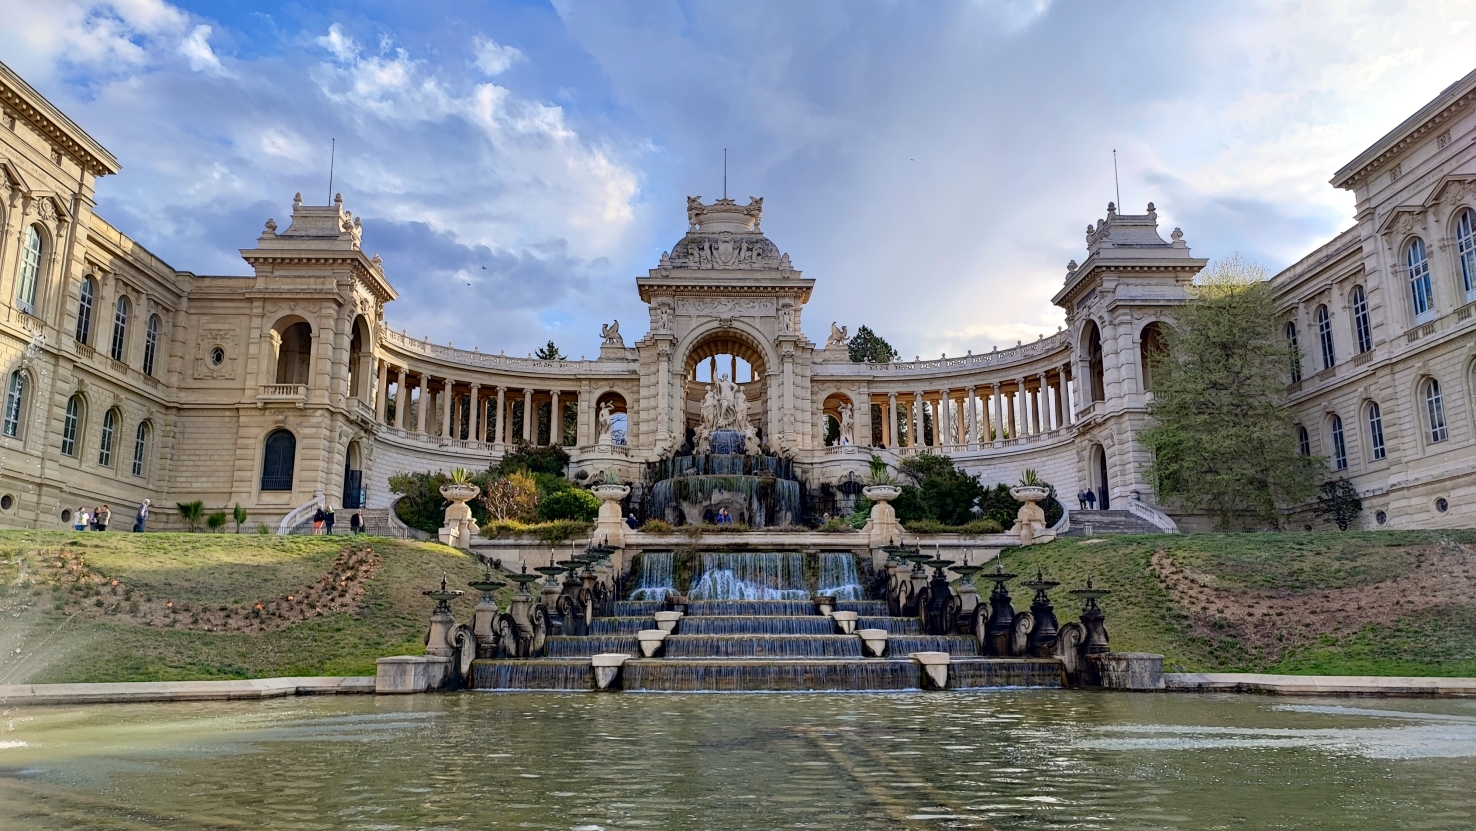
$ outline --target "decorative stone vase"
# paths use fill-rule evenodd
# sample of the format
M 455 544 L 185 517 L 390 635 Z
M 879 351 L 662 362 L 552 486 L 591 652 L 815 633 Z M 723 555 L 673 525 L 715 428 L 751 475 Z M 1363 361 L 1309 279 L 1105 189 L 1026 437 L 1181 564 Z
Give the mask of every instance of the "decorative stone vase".
M 626 545 L 625 534 L 627 528 L 622 515 L 621 502 L 630 492 L 630 487 L 622 484 L 599 484 L 592 487 L 591 491 L 601 502 L 592 538 L 592 545 L 605 545 L 622 548 Z
M 895 510 L 889 503 L 901 494 L 901 487 L 894 485 L 871 485 L 863 487 L 862 492 L 873 503 L 868 521 L 862 532 L 869 535 L 869 544 L 873 549 L 889 545 L 899 545 L 902 541 L 902 529 L 896 518 Z
M 1022 485 L 1010 488 L 1009 492 L 1011 496 L 1022 504 L 1017 515 L 1017 520 L 1010 533 L 1019 535 L 1021 544 L 1027 545 L 1037 542 L 1044 542 L 1054 538 L 1046 532 L 1045 513 L 1038 503 L 1049 496 L 1049 488 L 1031 485 Z
M 470 549 L 470 540 L 475 524 L 471 510 L 465 503 L 481 494 L 477 485 L 449 483 L 440 487 L 439 491 L 444 498 L 451 502 L 445 510 L 443 526 L 438 530 L 441 543 L 466 550 Z

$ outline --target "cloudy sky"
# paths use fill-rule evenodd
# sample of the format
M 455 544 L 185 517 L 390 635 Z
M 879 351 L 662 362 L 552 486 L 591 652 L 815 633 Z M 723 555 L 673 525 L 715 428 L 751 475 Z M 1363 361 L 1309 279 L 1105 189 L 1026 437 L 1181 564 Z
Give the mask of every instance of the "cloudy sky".
M 823 343 L 830 321 L 872 325 L 909 356 L 984 350 L 1057 330 L 1063 314 L 1049 304 L 1069 259 L 1082 257 L 1084 229 L 1114 197 L 1112 150 L 1118 150 L 1122 200 L 1129 212 L 1155 201 L 1164 233 L 1179 225 L 1198 256 L 1242 255 L 1277 271 L 1351 223 L 1351 197 L 1327 185 L 1332 172 L 1476 65 L 1475 2 L 1075 2 L 1044 0 L 726 2 L 468 2 L 361 0 L 267 3 L 142 0 L 0 0 L 0 56 L 119 157 L 124 171 L 99 185 L 99 213 L 178 268 L 201 274 L 245 274 L 236 249 L 251 246 L 268 216 L 285 221 L 294 191 L 317 205 L 327 203 L 329 140 L 338 139 L 334 188 L 364 221 L 365 251 L 381 254 L 401 297 L 387 312 L 393 327 L 459 345 L 524 354 L 551 337 L 572 357 L 597 352 L 599 322 L 617 318 L 638 338 L 647 318 L 631 283 L 685 232 L 684 196 L 720 196 L 723 148 L 729 149 L 729 195 L 765 197 L 765 231 L 818 286 L 804 321 L 810 338 Z

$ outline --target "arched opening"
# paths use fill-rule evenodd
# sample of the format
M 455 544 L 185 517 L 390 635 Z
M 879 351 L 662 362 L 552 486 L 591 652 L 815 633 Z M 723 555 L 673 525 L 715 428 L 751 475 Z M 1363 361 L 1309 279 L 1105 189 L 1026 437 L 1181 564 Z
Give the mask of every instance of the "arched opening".
M 279 428 L 268 435 L 265 441 L 261 481 L 261 491 L 291 491 L 292 487 L 295 462 L 295 436 L 288 430 Z
M 695 343 L 686 354 L 683 370 L 683 394 L 679 401 L 683 443 L 695 449 L 699 441 L 697 430 L 707 420 L 711 420 L 714 427 L 744 431 L 751 426 L 759 437 L 763 435 L 764 414 L 768 408 L 764 381 L 766 368 L 763 352 L 745 333 L 733 330 L 722 330 L 710 333 Z M 713 401 L 708 401 L 709 390 Z
M 79 394 L 75 394 L 68 399 L 64 415 L 61 445 L 61 451 L 63 455 L 76 458 L 82 438 L 82 426 L 85 422 L 85 403 L 83 397 Z
M 28 382 L 27 376 L 19 370 L 15 370 L 6 379 L 3 420 L 0 420 L 0 434 L 8 438 L 20 438 L 25 408 Z
M 160 328 L 160 317 L 156 314 L 149 317 L 146 328 L 142 370 L 145 375 L 153 376 L 154 372 Z
M 1110 493 L 1107 460 L 1104 448 L 1099 444 L 1093 444 L 1090 453 L 1090 468 L 1089 473 L 1092 491 L 1096 497 L 1096 510 L 1108 510 L 1110 506 Z
M 23 312 L 35 314 L 35 306 L 43 261 L 44 245 L 44 233 L 38 224 L 26 227 L 21 253 L 21 261 L 17 281 L 16 304 Z
M 78 310 L 75 333 L 75 341 L 90 346 L 91 338 L 91 332 L 97 288 L 96 282 L 91 276 L 83 277 L 80 289 Z
M 370 399 L 365 371 L 369 364 L 368 348 L 369 344 L 369 336 L 368 323 L 364 316 L 359 315 L 353 323 L 349 359 L 349 395 L 366 401 Z
M 626 446 L 629 435 L 629 424 L 626 400 L 619 393 L 609 392 L 598 397 L 595 410 L 597 445 Z
M 126 295 L 118 298 L 115 308 L 115 314 L 110 353 L 113 360 L 120 361 L 126 361 L 128 329 L 131 313 L 131 304 Z
M 363 507 L 364 499 L 364 492 L 362 472 L 361 444 L 356 440 L 349 443 L 345 455 L 344 483 L 341 504 L 345 509 L 357 509 Z
M 824 446 L 845 446 L 855 444 L 857 434 L 855 406 L 849 397 L 840 393 L 831 393 L 822 403 L 823 436 Z
M 121 413 L 114 407 L 105 413 L 100 434 L 98 464 L 103 467 L 112 467 L 115 445 L 122 420 Z
M 280 321 L 274 329 L 278 339 L 275 384 L 309 384 L 312 337 L 312 326 L 305 321 L 297 319 Z
M 1155 381 L 1161 373 L 1161 368 L 1168 358 L 1167 341 L 1163 323 L 1156 321 L 1148 324 L 1142 329 L 1140 337 L 1140 359 L 1144 390 L 1151 391 L 1155 389 Z
M 151 429 L 149 422 L 143 421 L 137 426 L 135 438 L 132 468 L 132 475 L 136 477 L 144 477 L 146 473 Z
M 1084 335 L 1084 344 L 1088 362 L 1089 388 L 1091 402 L 1105 401 L 1104 363 L 1102 342 L 1099 328 L 1095 321 L 1089 320 L 1086 325 Z

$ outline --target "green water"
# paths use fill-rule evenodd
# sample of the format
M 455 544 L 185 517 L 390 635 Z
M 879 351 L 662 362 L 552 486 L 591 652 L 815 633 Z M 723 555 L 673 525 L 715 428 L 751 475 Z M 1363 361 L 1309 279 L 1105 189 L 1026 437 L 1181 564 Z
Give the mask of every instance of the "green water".
M 1476 826 L 1476 703 L 1454 701 L 1292 700 L 1263 697 L 1108 694 L 1062 691 L 1001 691 L 972 693 L 742 695 L 492 694 L 288 699 L 275 702 L 8 708 L 0 716 L 0 829 L 245 829 L 893 829 L 1470 829 Z

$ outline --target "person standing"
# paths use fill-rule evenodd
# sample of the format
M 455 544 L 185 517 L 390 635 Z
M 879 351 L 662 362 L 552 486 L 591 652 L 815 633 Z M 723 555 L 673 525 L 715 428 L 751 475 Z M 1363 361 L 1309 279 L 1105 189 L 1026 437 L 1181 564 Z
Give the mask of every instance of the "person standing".
M 74 518 L 74 527 L 77 532 L 86 531 L 88 527 L 90 516 L 88 509 L 84 506 L 80 506 L 76 511 Z
M 363 521 L 361 511 L 356 510 L 351 517 L 351 533 L 355 535 L 362 533 L 363 529 Z
M 639 524 L 635 515 L 632 511 L 626 520 L 627 527 L 633 530 L 637 529 Z
M 330 505 L 325 505 L 324 515 L 325 531 L 326 535 L 332 535 L 335 518 L 334 512 Z
M 1089 488 L 1086 492 L 1087 505 L 1089 510 L 1095 510 L 1096 497 L 1094 492 Z
M 137 512 L 135 524 L 133 528 L 133 532 L 138 533 L 144 533 L 151 503 L 149 499 L 144 499 L 141 504 Z
M 100 506 L 96 506 L 88 513 L 88 526 L 91 531 L 99 531 L 98 521 L 100 510 Z
M 110 507 L 104 503 L 99 512 L 97 518 L 98 531 L 107 532 L 110 520 Z

